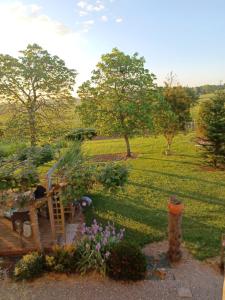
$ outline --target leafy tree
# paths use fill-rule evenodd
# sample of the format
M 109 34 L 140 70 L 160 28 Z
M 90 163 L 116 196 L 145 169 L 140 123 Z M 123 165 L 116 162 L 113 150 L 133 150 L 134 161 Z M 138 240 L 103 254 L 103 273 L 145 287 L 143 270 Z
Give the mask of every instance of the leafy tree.
M 136 134 L 142 129 L 146 128 L 150 125 L 151 121 L 150 115 L 155 92 L 155 86 L 153 82 L 156 77 L 144 67 L 145 61 L 143 57 L 139 57 L 137 53 L 131 56 L 124 53 L 115 48 L 109 53 L 101 56 L 101 61 L 97 64 L 97 68 L 93 71 L 91 79 L 82 84 L 79 88 L 78 93 L 81 103 L 79 109 L 83 122 L 87 125 L 94 125 L 101 133 L 121 136 L 125 139 L 127 151 L 127 157 L 131 157 L 131 152 L 129 139 Z
M 214 97 L 207 101 L 205 101 L 201 104 L 199 112 L 199 119 L 198 121 L 200 137 L 200 144 L 205 151 L 206 157 L 213 163 L 216 168 L 221 164 L 225 164 L 225 91 L 221 91 L 216 93 Z
M 168 76 L 167 82 L 165 82 L 165 87 L 162 89 L 160 89 L 161 95 L 158 102 L 156 103 L 154 117 L 154 125 L 156 133 L 163 134 L 167 141 L 167 147 L 166 151 L 165 151 L 167 155 L 171 154 L 171 148 L 173 140 L 176 135 L 180 131 L 184 131 L 186 128 L 186 123 L 191 120 L 190 109 L 192 105 L 196 102 L 197 96 L 195 92 L 191 89 L 183 87 L 179 85 L 173 86 L 175 78 L 175 75 L 171 72 Z
M 176 116 L 177 116 L 179 123 L 179 129 L 181 130 L 185 130 L 186 121 L 187 122 L 191 120 L 190 109 L 192 105 L 195 101 L 195 96 L 189 92 L 186 88 L 179 85 L 175 86 L 170 86 L 167 82 L 163 92 L 163 94 L 165 101 L 169 104 L 170 104 L 171 109 Z
M 168 155 L 172 154 L 171 153 L 171 148 L 174 137 L 175 137 L 179 130 L 180 125 L 179 124 L 179 119 L 175 112 L 172 109 L 170 104 L 163 98 L 161 98 L 159 102 L 157 104 L 155 108 L 154 121 L 155 132 L 158 134 L 162 134 L 165 138 L 167 142 L 167 148 L 165 152 Z
M 9 102 L 11 109 L 11 113 L 13 113 L 13 120 L 16 126 L 21 126 L 24 131 L 24 135 L 28 134 L 30 139 L 31 146 L 36 146 L 38 135 L 43 125 L 50 123 L 50 114 L 58 114 L 72 99 L 71 92 L 75 83 L 76 71 L 66 67 L 64 61 L 58 57 L 50 55 L 47 51 L 42 49 L 38 44 L 27 45 L 25 50 L 20 52 L 19 58 L 15 58 L 9 55 L 0 54 L 0 97 L 3 102 Z

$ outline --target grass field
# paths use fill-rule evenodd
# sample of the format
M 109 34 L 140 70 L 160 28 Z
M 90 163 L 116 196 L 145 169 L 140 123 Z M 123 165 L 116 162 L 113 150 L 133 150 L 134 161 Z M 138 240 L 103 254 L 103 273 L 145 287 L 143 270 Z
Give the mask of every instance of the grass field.
M 126 228 L 126 237 L 135 241 L 141 245 L 166 238 L 167 234 L 167 201 L 169 196 L 174 194 L 184 201 L 185 205 L 185 212 L 183 220 L 183 238 L 186 245 L 197 258 L 204 259 L 218 255 L 220 250 L 220 243 L 221 233 L 225 231 L 225 172 L 212 170 L 205 167 L 198 148 L 194 143 L 194 134 L 185 135 L 180 135 L 175 138 L 173 149 L 174 153 L 172 156 L 164 156 L 163 151 L 165 144 L 163 137 L 153 138 L 136 138 L 131 141 L 132 151 L 138 154 L 138 158 L 127 160 L 125 163 L 130 167 L 130 174 L 129 183 L 124 191 L 121 191 L 116 194 L 105 193 L 104 191 L 96 190 L 92 195 L 95 208 L 87 213 L 87 221 L 90 222 L 94 217 L 102 222 L 109 220 L 115 222 L 115 224 Z M 100 154 L 124 152 L 124 142 L 121 138 L 112 140 L 106 140 L 86 142 L 83 148 L 84 152 L 89 156 Z

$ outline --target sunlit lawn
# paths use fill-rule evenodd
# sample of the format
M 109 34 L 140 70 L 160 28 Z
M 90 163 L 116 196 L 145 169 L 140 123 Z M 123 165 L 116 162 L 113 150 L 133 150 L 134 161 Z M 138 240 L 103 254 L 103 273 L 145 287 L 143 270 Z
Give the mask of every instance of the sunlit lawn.
M 87 221 L 90 222 L 94 217 L 103 222 L 112 221 L 116 224 L 126 228 L 126 237 L 135 241 L 141 245 L 166 238 L 167 234 L 167 201 L 169 196 L 175 194 L 185 202 L 185 212 L 183 220 L 183 238 L 186 245 L 198 259 L 202 259 L 218 255 L 220 250 L 220 243 L 221 233 L 225 231 L 225 172 L 209 170 L 203 166 L 203 161 L 200 155 L 199 149 L 195 144 L 193 139 L 195 135 L 181 135 L 176 138 L 173 148 L 174 152 L 173 156 L 164 156 L 163 151 L 165 144 L 163 137 L 155 138 L 136 138 L 131 141 L 133 152 L 138 153 L 138 158 L 126 161 L 130 168 L 130 174 L 129 183 L 124 191 L 108 194 L 102 191 L 95 191 L 92 195 L 94 202 L 94 210 L 89 211 L 87 215 Z M 100 154 L 124 152 L 124 142 L 121 138 L 112 140 L 106 140 L 86 142 L 84 146 L 84 152 L 89 156 Z

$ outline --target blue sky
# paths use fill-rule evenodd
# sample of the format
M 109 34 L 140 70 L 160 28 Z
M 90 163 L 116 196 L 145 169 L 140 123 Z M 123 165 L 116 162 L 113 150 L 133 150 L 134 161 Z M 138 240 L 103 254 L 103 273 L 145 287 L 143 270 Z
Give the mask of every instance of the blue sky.
M 159 85 L 163 83 L 167 74 L 171 71 L 177 74 L 178 79 L 181 84 L 191 86 L 209 83 L 218 85 L 220 81 L 225 82 L 225 1 L 219 0 L 210 1 L 206 0 L 122 0 L 32 0 L 10 1 L 0 0 L 0 32 L 2 40 L 0 47 L 0 52 L 16 55 L 19 50 L 24 48 L 28 42 L 37 42 L 52 53 L 60 55 L 66 61 L 67 65 L 77 69 L 79 73 L 78 84 L 89 78 L 90 73 L 102 54 L 111 51 L 112 47 L 117 47 L 123 51 L 131 54 L 137 52 L 145 57 L 147 67 L 157 76 Z

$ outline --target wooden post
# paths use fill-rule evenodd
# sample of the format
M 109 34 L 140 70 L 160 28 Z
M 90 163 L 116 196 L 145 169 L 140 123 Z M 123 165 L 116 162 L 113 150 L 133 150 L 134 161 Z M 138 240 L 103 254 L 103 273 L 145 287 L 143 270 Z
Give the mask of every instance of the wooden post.
M 225 234 L 222 234 L 221 241 L 221 251 L 220 264 L 221 270 L 224 271 L 225 269 Z
M 35 206 L 34 205 L 30 205 L 29 208 L 30 218 L 32 229 L 33 236 L 36 246 L 39 251 L 42 251 L 43 249 L 40 236 L 40 232 L 39 227 L 38 218 Z
M 170 208 L 170 205 L 174 205 L 172 204 L 169 205 L 169 214 L 168 233 L 169 245 L 168 256 L 171 262 L 176 262 L 180 260 L 182 256 L 181 248 L 182 236 L 182 210 L 183 212 L 182 205 L 180 210 L 178 210 L 178 206 L 173 207 L 171 206 Z
M 52 196 L 48 196 L 48 205 L 49 215 L 51 226 L 52 235 L 54 243 L 55 245 L 56 243 L 56 232 L 55 223 L 53 209 L 52 200 Z

